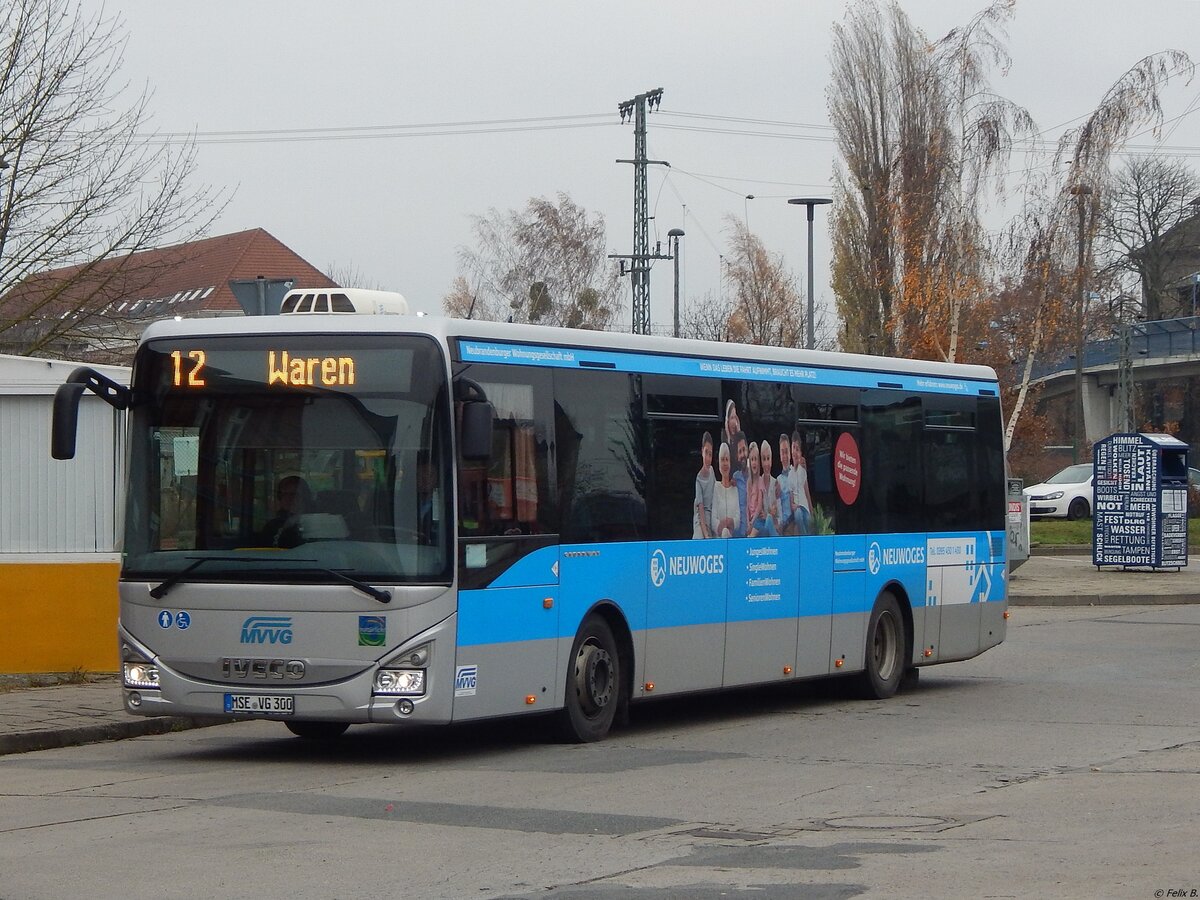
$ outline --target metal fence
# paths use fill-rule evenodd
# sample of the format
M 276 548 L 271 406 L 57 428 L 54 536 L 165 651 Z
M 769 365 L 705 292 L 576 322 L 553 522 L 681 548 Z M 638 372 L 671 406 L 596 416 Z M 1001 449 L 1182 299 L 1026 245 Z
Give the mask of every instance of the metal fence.
M 1132 361 L 1180 356 L 1200 355 L 1200 316 L 1136 323 L 1129 326 L 1129 354 Z M 1118 336 L 1104 340 L 1084 344 L 1083 365 L 1085 370 L 1092 367 L 1115 366 L 1120 362 L 1122 341 Z M 1064 353 L 1044 360 L 1035 365 L 1032 378 L 1036 380 L 1075 369 L 1075 353 Z

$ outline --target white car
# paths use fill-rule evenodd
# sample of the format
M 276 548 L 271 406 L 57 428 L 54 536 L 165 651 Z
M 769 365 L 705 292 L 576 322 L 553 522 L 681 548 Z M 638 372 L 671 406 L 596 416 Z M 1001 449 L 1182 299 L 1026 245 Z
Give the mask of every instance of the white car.
M 1092 511 L 1093 495 L 1093 467 L 1091 463 L 1068 466 L 1042 483 L 1025 488 L 1023 492 L 1032 517 L 1063 517 L 1074 520 L 1089 517 Z

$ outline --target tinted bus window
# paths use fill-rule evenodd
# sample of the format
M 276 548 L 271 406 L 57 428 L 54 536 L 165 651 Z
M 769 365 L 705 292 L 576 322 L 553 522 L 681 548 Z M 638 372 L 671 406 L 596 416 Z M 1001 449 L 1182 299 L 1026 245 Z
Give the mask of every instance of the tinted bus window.
M 972 487 L 978 493 L 980 514 L 978 526 L 989 530 L 1000 531 L 1005 530 L 1006 488 L 1003 442 L 1003 426 L 1000 402 L 997 397 L 980 397 L 977 406 L 977 483 Z
M 925 435 L 925 470 L 927 474 L 925 489 L 925 507 L 928 531 L 970 530 L 978 520 L 977 493 L 973 488 L 978 482 L 976 467 L 976 436 L 974 430 L 942 430 L 928 429 Z
M 926 530 L 922 510 L 924 491 L 921 460 L 923 417 L 920 396 L 902 391 L 881 389 L 864 391 L 860 411 L 863 435 L 862 486 L 858 501 L 860 520 L 857 531 L 906 532 Z
M 561 535 L 564 542 L 643 540 L 647 532 L 645 493 L 646 470 L 640 399 L 636 376 L 613 372 L 559 370 L 554 373 L 556 448 L 559 488 L 562 507 Z

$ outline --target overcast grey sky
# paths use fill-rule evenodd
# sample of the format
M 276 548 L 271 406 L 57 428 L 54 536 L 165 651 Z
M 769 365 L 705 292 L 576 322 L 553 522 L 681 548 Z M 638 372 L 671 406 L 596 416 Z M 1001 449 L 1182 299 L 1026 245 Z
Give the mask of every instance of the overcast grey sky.
M 632 250 L 632 166 L 614 163 L 633 154 L 633 128 L 618 119 L 617 103 L 652 88 L 664 88 L 661 112 L 649 116 L 649 155 L 673 166 L 650 170 L 651 242 L 675 226 L 684 228 L 684 301 L 718 289 L 727 214 L 745 218 L 771 251 L 781 253 L 802 286 L 806 278 L 805 212 L 785 198 L 828 193 L 835 151 L 826 108 L 831 25 L 844 17 L 846 0 L 584 3 L 543 0 L 330 3 L 305 0 L 210 0 L 204 3 L 108 0 L 104 8 L 123 17 L 129 34 L 124 73 L 134 85 L 149 83 L 156 129 L 200 132 L 198 179 L 235 192 L 213 233 L 263 227 L 318 267 L 356 267 L 371 284 L 404 292 L 414 309 L 435 313 L 458 270 L 455 251 L 472 240 L 471 215 L 563 191 L 607 220 L 610 253 Z M 1093 108 L 1108 87 L 1142 56 L 1169 48 L 1188 50 L 1200 63 L 1200 0 L 1019 0 L 1009 31 L 1012 70 L 993 84 L 998 92 L 1029 109 L 1048 139 Z M 1200 83 L 1200 78 L 1165 91 L 1165 119 L 1191 112 L 1163 129 L 1162 143 L 1183 150 L 1200 169 Z M 902 4 L 915 24 L 935 39 L 982 8 L 983 1 L 907 0 Z M 660 262 L 652 274 L 653 325 L 669 325 L 672 287 L 670 262 Z M 818 210 L 815 279 L 818 304 L 830 302 L 825 213 Z M 353 128 L 350 138 L 313 140 L 312 133 L 213 137 L 211 133 Z M 445 124 L 496 120 L 506 124 L 471 127 Z M 370 126 L 427 126 L 365 131 Z

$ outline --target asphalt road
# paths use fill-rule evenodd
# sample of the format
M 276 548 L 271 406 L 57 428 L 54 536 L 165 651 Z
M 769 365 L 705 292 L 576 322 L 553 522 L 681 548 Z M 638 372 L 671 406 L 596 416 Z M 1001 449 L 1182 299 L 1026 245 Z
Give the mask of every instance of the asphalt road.
M 642 706 L 631 725 L 597 746 L 548 744 L 543 730 L 528 722 L 414 733 L 360 726 L 329 746 L 299 741 L 275 723 L 252 722 L 0 758 L 0 898 L 346 897 L 559 898 L 1125 897 L 1200 896 L 1200 690 L 1200 606 L 1017 608 L 1006 643 L 975 660 L 925 671 L 918 687 L 887 702 L 852 702 L 827 687 L 731 694 Z

